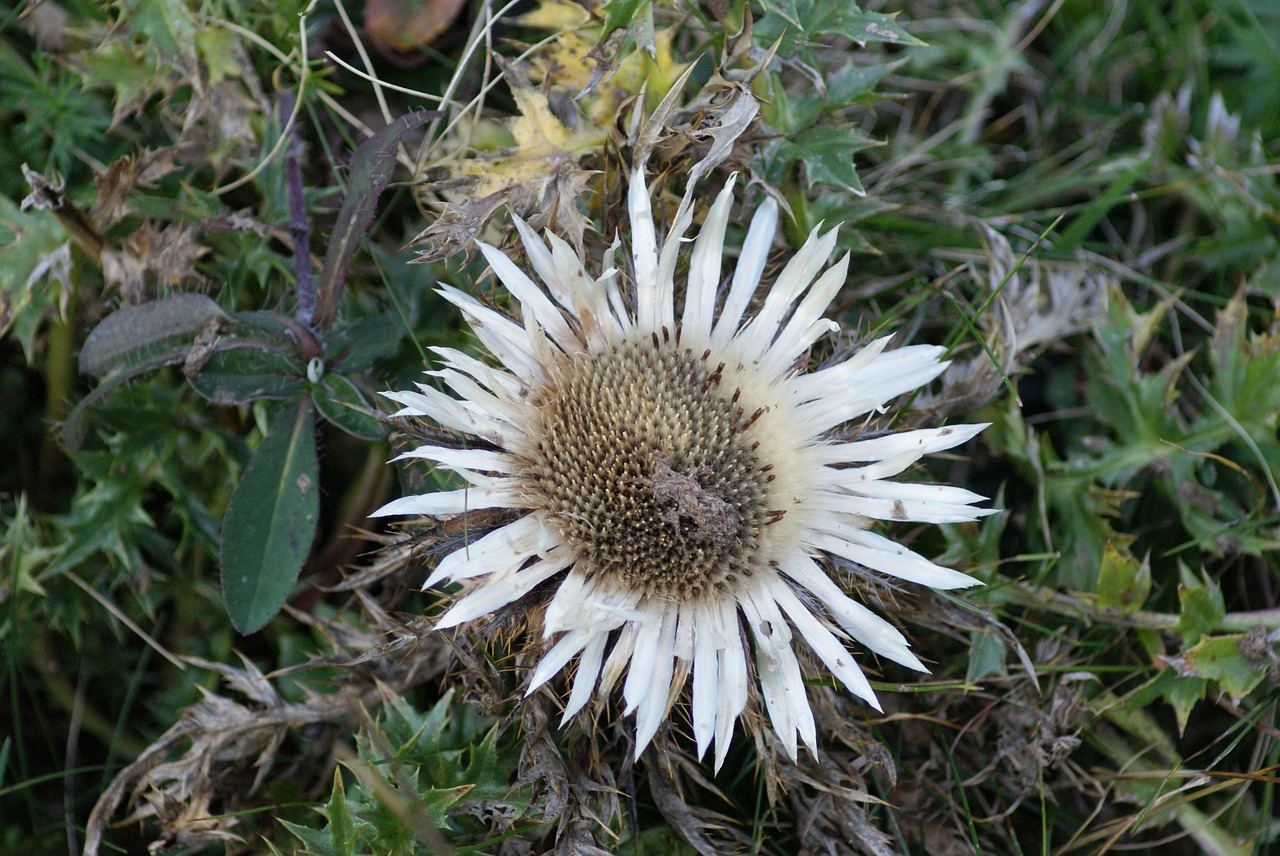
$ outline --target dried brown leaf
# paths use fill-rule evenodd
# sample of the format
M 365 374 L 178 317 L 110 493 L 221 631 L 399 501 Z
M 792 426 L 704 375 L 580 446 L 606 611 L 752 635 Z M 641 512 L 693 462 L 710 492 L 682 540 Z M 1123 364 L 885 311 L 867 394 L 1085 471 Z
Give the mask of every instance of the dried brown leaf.
M 291 732 L 320 724 L 352 722 L 390 696 L 442 674 L 441 647 L 425 619 L 404 631 L 418 634 L 417 639 L 391 638 L 346 625 L 313 619 L 313 624 L 327 636 L 335 652 L 278 674 L 295 675 L 320 668 L 328 691 L 321 692 L 304 684 L 305 700 L 300 703 L 283 701 L 262 671 L 245 659 L 243 669 L 196 659 L 191 662 L 218 671 L 230 685 L 252 701 L 247 705 L 206 690 L 202 701 L 184 710 L 181 719 L 117 776 L 99 798 L 87 825 L 84 856 L 97 856 L 108 823 L 127 799 L 130 808 L 124 823 L 152 820 L 159 825 L 158 847 L 173 843 L 193 847 L 212 842 L 238 840 L 239 808 L 249 807 L 276 759 L 276 752 Z M 330 748 L 318 740 L 312 752 L 326 756 Z M 336 678 L 329 667 L 344 664 Z M 363 655 L 376 651 L 380 656 L 366 659 Z M 337 739 L 339 729 L 331 729 L 332 739 Z
M 727 856 L 731 854 L 748 852 L 751 845 L 751 838 L 726 816 L 706 808 L 686 797 L 686 781 L 699 766 L 696 760 L 684 755 L 667 740 L 660 735 L 646 754 L 645 768 L 650 792 L 656 806 L 666 822 L 691 846 L 702 856 Z M 699 774 L 692 783 L 709 784 Z
M 115 161 L 94 179 L 99 195 L 89 215 L 100 230 L 106 230 L 133 211 L 127 200 L 136 188 L 149 186 L 161 178 L 179 169 L 175 159 L 182 152 L 183 146 L 171 146 L 155 150 L 144 149 L 136 155 L 127 155 Z
M 147 286 L 167 291 L 192 280 L 203 281 L 203 275 L 196 270 L 196 262 L 210 250 L 198 242 L 193 227 L 183 223 L 172 223 L 158 230 L 151 222 L 143 224 L 117 248 L 104 248 L 100 254 L 104 278 L 108 285 L 119 288 L 127 303 L 140 302 L 147 295 Z
M 547 94 L 532 87 L 517 68 L 503 65 L 519 113 L 507 122 L 516 145 L 506 149 L 443 161 L 432 166 L 422 190 L 445 199 L 439 219 L 410 242 L 414 245 L 426 244 L 430 248 L 420 253 L 421 261 L 436 261 L 464 249 L 470 251 L 476 237 L 503 204 L 538 229 L 549 228 L 569 237 L 579 252 L 583 253 L 583 236 L 590 223 L 577 207 L 577 200 L 590 180 L 591 171 L 578 166 L 582 159 L 599 151 L 605 140 L 605 130 L 585 122 L 575 121 L 577 108 L 571 104 L 559 105 L 560 111 L 573 110 L 568 122 L 553 109 Z
M 987 350 L 977 349 L 969 356 L 955 361 L 943 376 L 940 390 L 917 395 L 911 409 L 935 422 L 954 415 L 966 415 L 996 397 L 1005 377 L 1017 374 L 1040 352 L 1085 329 L 1106 314 L 1107 295 L 1115 279 L 1100 268 L 1081 262 L 1048 262 L 1017 255 L 1006 237 L 985 223 L 979 223 L 987 250 L 981 262 L 986 287 L 995 298 L 976 321 Z

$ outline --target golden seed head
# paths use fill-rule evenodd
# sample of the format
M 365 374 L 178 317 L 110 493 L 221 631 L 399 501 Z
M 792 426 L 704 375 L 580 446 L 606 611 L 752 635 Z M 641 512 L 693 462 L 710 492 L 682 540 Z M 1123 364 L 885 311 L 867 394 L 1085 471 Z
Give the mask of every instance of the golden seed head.
M 664 336 L 619 343 L 608 352 L 565 358 L 535 402 L 541 423 L 526 470 L 532 505 L 544 510 L 579 556 L 586 571 L 648 595 L 685 601 L 727 590 L 754 571 L 764 528 L 778 516 L 769 512 L 768 491 L 772 476 L 749 429 L 760 413 L 748 410 L 738 389 L 725 388 L 723 365 L 710 363 L 709 352 L 695 352 L 664 331 Z

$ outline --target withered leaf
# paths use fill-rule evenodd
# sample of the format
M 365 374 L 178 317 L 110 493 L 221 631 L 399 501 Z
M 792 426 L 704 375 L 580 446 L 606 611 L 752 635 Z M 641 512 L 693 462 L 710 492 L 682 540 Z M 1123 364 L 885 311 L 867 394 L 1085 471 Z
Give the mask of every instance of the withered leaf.
M 145 187 L 179 168 L 175 160 L 182 146 L 171 146 L 154 150 L 144 149 L 136 155 L 127 155 L 115 161 L 94 179 L 99 194 L 89 216 L 100 229 L 106 230 L 119 221 L 131 211 L 127 199 L 137 187 Z
M 505 205 L 537 229 L 550 228 L 569 237 L 581 254 L 588 219 L 577 209 L 576 200 L 589 181 L 591 173 L 578 165 L 582 158 L 599 150 L 605 140 L 605 131 L 587 122 L 567 123 L 553 111 L 547 94 L 532 87 L 517 70 L 504 66 L 519 113 L 507 123 L 517 145 L 507 149 L 439 163 L 423 190 L 448 196 L 438 220 L 413 239 L 412 245 L 429 245 L 420 254 L 420 261 L 436 261 L 468 248 L 498 208 Z M 573 105 L 561 105 L 566 109 L 577 110 Z
M 118 287 L 127 302 L 137 302 L 145 295 L 147 285 L 164 289 L 170 289 L 186 281 L 201 278 L 195 267 L 196 262 L 208 252 L 208 248 L 198 242 L 193 227 L 183 223 L 172 223 L 158 230 L 151 222 L 143 224 L 117 248 L 103 248 L 101 255 L 103 274 L 108 285 Z

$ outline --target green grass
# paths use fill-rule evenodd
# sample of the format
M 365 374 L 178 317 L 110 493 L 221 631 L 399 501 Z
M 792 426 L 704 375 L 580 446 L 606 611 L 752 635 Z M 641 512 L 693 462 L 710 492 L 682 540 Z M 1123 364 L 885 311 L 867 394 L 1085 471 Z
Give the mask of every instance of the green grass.
M 589 259 L 619 226 L 619 185 L 635 152 L 625 133 L 642 82 L 652 112 L 688 62 L 698 62 L 665 122 L 673 134 L 650 162 L 660 206 L 675 201 L 705 150 L 690 123 L 715 120 L 742 80 L 761 110 L 704 187 L 737 170 L 773 187 L 797 218 L 783 231 L 794 246 L 824 218 L 855 259 L 836 308 L 844 329 L 951 346 L 953 368 L 900 415 L 902 425 L 991 421 L 977 441 L 915 474 L 990 494 L 1006 512 L 969 525 L 895 528 L 893 536 L 988 583 L 959 597 L 890 588 L 868 575 L 860 593 L 900 623 L 934 674 L 882 671 L 883 718 L 814 677 L 823 758 L 788 763 L 769 736 L 739 738 L 719 775 L 693 761 L 682 715 L 639 765 L 628 762 L 628 722 L 612 707 L 562 730 L 549 697 L 520 701 L 512 636 L 450 647 L 424 628 L 437 596 L 416 592 L 433 557 L 467 536 L 443 528 L 407 545 L 370 531 L 369 510 L 437 476 L 383 465 L 404 439 L 350 408 L 421 378 L 425 346 L 477 347 L 433 286 L 448 282 L 500 300 L 465 247 L 479 230 L 500 241 L 507 219 L 500 205 L 491 226 L 468 198 L 552 189 L 536 146 L 509 123 L 533 90 L 502 80 L 493 57 L 555 51 L 549 28 L 459 20 L 426 51 L 390 58 L 362 28 L 356 4 L 226 3 L 210 0 L 69 0 L 0 12 L 0 441 L 0 852 L 60 852 L 83 847 L 95 802 L 116 822 L 139 810 L 143 820 L 106 829 L 100 852 L 138 852 L 161 837 L 183 852 L 215 852 L 225 833 L 243 853 L 498 852 L 596 847 L 621 852 L 1073 853 L 1280 854 L 1275 787 L 1280 778 L 1280 440 L 1280 149 L 1280 13 L 1263 0 L 864 3 L 864 11 L 897 18 L 841 19 L 821 3 L 611 4 L 611 20 L 630 24 L 617 71 L 576 102 L 581 80 L 546 84 L 583 123 L 552 142 L 581 175 L 582 201 L 556 222 L 569 239 L 578 225 Z M 315 424 L 315 459 L 289 459 L 320 497 L 308 518 L 273 427 Z M 314 540 L 292 562 L 256 551 L 249 520 L 277 517 Z M 268 584 L 224 601 L 222 564 L 247 553 Z M 251 461 L 277 500 L 228 513 Z M 385 121 L 439 106 L 400 137 L 364 142 Z M 405 245 L 429 228 L 425 265 Z M 130 802 L 150 760 L 149 798 Z M 752 41 L 726 38 L 750 15 Z M 651 13 L 657 60 L 642 50 Z M 882 37 L 855 45 L 870 20 Z

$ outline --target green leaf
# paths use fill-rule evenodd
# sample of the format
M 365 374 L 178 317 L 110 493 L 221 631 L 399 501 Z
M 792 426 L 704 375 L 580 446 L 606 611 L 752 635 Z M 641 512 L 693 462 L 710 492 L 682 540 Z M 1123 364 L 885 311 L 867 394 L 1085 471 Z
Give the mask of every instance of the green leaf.
M 346 800 L 345 789 L 340 768 L 334 768 L 334 783 L 330 800 L 325 810 L 329 823 L 328 828 L 332 836 L 337 852 L 346 854 L 355 852 L 355 825 Z
M 317 303 L 313 323 L 319 327 L 325 327 L 332 322 L 356 247 L 364 238 L 376 212 L 376 203 L 390 179 L 396 162 L 395 157 L 401 139 L 412 130 L 439 116 L 439 111 L 418 111 L 399 118 L 360 144 L 353 156 L 346 184 L 346 196 L 331 235 L 316 288 Z
M 1153 678 L 1126 696 L 1123 703 L 1123 709 L 1130 711 L 1142 711 L 1158 700 L 1163 700 L 1173 708 L 1180 734 L 1184 731 L 1192 709 L 1204 698 L 1207 685 L 1205 680 L 1181 675 L 1173 667 L 1163 669 Z
M 1141 608 L 1149 595 L 1152 583 L 1149 562 L 1145 560 L 1139 562 L 1123 544 L 1119 549 L 1113 542 L 1106 545 L 1100 566 L 1097 592 L 1098 606 L 1125 614 L 1129 614 Z
M 307 401 L 281 411 L 273 428 L 254 454 L 232 496 L 224 519 L 221 546 L 222 587 L 225 604 L 234 626 L 244 635 L 257 631 L 280 610 L 287 599 L 308 554 L 314 538 L 319 509 L 318 465 L 313 417 Z
M 140 367 L 152 367 L 152 359 L 160 353 L 168 354 L 167 362 L 184 356 L 195 334 L 213 319 L 228 319 L 228 314 L 210 298 L 197 294 L 180 294 L 138 305 L 123 307 L 102 320 L 88 336 L 80 355 L 79 365 L 81 373 L 101 377 L 118 372 L 132 374 Z
M 195 46 L 207 70 L 209 85 L 214 86 L 224 79 L 241 77 L 241 55 L 244 49 L 238 34 L 229 29 L 218 27 L 201 29 L 195 36 Z
M 305 368 L 296 358 L 256 342 L 240 342 L 232 340 L 231 344 L 215 352 L 201 369 L 188 379 L 200 395 L 215 404 L 224 406 L 248 403 L 259 399 L 278 400 L 294 398 L 306 389 Z
M 792 128 L 805 127 L 817 121 L 821 115 L 844 109 L 872 91 L 896 64 L 877 64 L 863 66 L 850 62 L 823 80 L 823 89 L 795 94 L 788 94 L 785 90 L 771 94 L 775 99 L 788 98 L 790 106 L 789 114 Z
M 299 333 L 289 320 L 271 312 L 238 312 L 231 316 L 233 325 L 209 344 L 210 353 L 195 365 L 187 367 L 186 373 L 193 386 L 203 397 L 219 405 L 241 404 L 260 399 L 280 400 L 301 395 L 306 387 L 306 367 L 297 355 Z
M 313 400 L 321 416 L 340 429 L 357 438 L 368 440 L 379 440 L 385 436 L 385 428 L 357 387 L 346 377 L 336 374 L 326 374 L 319 384 L 314 385 L 312 392 Z
M 119 0 L 120 24 L 126 30 L 136 35 L 157 52 L 161 59 L 193 72 L 197 70 L 196 53 L 196 37 L 200 30 L 187 0 Z
M 326 360 L 330 368 L 335 371 L 347 373 L 359 373 L 368 368 L 372 363 L 393 353 L 400 342 L 404 329 L 393 313 L 381 313 L 362 318 L 354 322 L 333 330 L 326 351 Z
M 281 823 L 287 830 L 301 841 L 303 845 L 303 853 L 307 856 L 351 856 L 356 851 L 341 848 L 334 839 L 333 831 L 327 827 L 321 830 L 317 830 L 282 819 Z
M 1250 665 L 1241 652 L 1240 644 L 1246 637 L 1242 634 L 1203 637 L 1196 645 L 1183 651 L 1183 665 L 1180 670 L 1183 674 L 1216 682 L 1231 698 L 1237 704 L 1263 681 L 1267 671 L 1265 663 Z
M 761 5 L 768 14 L 773 14 L 782 18 L 785 23 L 802 31 L 804 27 L 800 19 L 795 0 L 762 0 Z
M 148 51 L 120 42 L 111 42 L 78 56 L 77 63 L 86 87 L 99 87 L 111 90 L 114 94 L 114 116 L 122 117 L 138 109 L 157 91 L 166 91 L 175 86 L 179 78 L 174 72 L 177 67 L 164 64 Z
M 1174 629 L 1183 639 L 1189 645 L 1219 626 L 1225 614 L 1225 605 L 1221 589 L 1213 580 L 1204 575 L 1200 582 L 1184 570 L 1184 582 L 1179 585 L 1178 594 L 1180 605 L 1180 618 Z
M 651 15 L 652 0 L 609 0 L 604 6 L 605 18 L 602 33 L 602 39 L 606 39 L 614 30 L 630 26 L 637 15 L 649 7 L 648 11 Z
M 970 633 L 969 662 L 965 681 L 970 684 L 976 684 L 989 675 L 1006 675 L 1007 645 L 999 635 L 990 632 L 974 631 Z
M 894 15 L 881 13 L 865 12 L 852 2 L 824 0 L 762 0 L 761 5 L 767 14 L 753 27 L 753 37 L 758 44 L 770 44 L 781 37 L 780 55 L 788 55 L 799 52 L 803 57 L 804 51 L 798 51 L 796 45 L 814 41 L 818 36 L 843 36 L 861 45 L 878 42 L 917 47 L 926 45 L 897 24 Z
M 52 213 L 42 210 L 21 211 L 19 205 L 6 197 L 0 196 L 0 338 L 13 331 L 21 344 L 28 363 L 35 363 L 35 338 L 46 320 L 60 310 L 71 290 L 70 276 L 71 255 L 66 232 Z
M 860 195 L 864 192 L 860 179 L 854 166 L 853 155 L 859 151 L 879 144 L 852 128 L 816 125 L 790 136 L 777 147 L 776 154 L 785 161 L 800 162 L 804 167 L 808 186 L 821 183 L 834 185 Z

